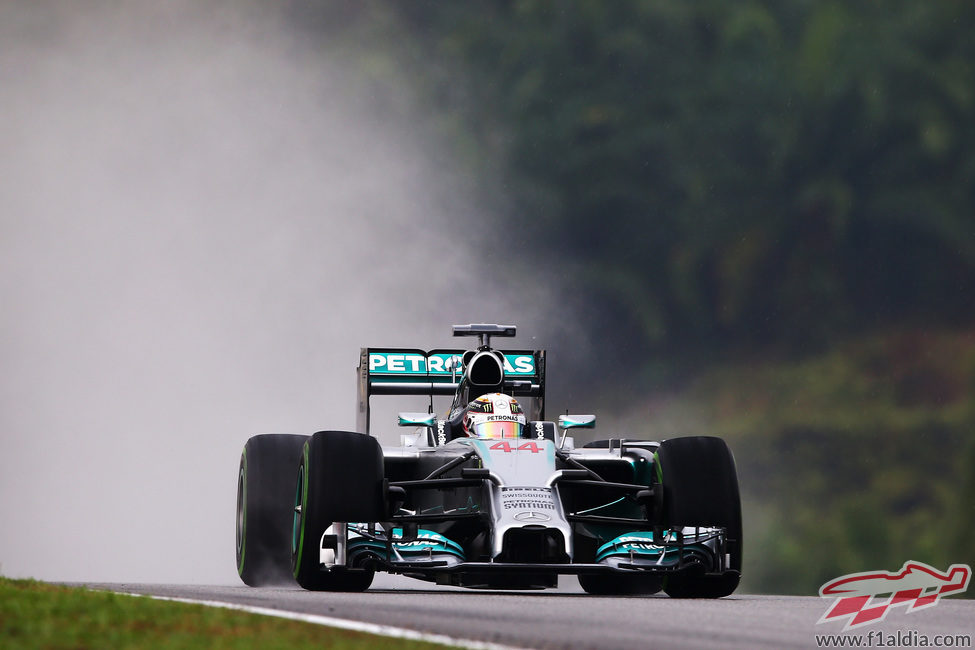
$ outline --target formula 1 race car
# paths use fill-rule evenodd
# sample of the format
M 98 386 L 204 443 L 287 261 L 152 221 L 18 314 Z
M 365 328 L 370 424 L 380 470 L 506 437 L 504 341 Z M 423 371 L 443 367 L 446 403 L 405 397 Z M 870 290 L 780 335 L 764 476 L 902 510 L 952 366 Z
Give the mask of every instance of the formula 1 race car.
M 490 338 L 515 336 L 514 326 L 467 325 L 453 327 L 453 335 L 478 337 L 474 350 L 362 348 L 358 370 L 358 432 L 323 431 L 310 435 L 266 434 L 249 438 L 241 456 L 238 478 L 236 544 L 237 571 L 246 585 L 257 586 L 294 581 L 308 590 L 361 591 L 369 587 L 377 570 L 442 584 L 491 589 L 535 589 L 556 587 L 559 574 L 576 574 L 582 587 L 590 594 L 666 593 L 672 597 L 715 598 L 730 595 L 739 584 L 742 558 L 742 521 L 734 457 L 723 440 L 713 437 L 681 437 L 657 442 L 620 437 L 600 440 L 575 449 L 569 430 L 595 426 L 593 415 L 563 415 L 556 422 L 545 420 L 545 350 L 494 350 Z M 382 447 L 370 433 L 370 401 L 376 395 L 429 395 L 429 412 L 399 414 L 399 425 L 413 428 L 396 447 Z M 453 396 L 449 412 L 440 420 L 433 412 L 434 395 Z

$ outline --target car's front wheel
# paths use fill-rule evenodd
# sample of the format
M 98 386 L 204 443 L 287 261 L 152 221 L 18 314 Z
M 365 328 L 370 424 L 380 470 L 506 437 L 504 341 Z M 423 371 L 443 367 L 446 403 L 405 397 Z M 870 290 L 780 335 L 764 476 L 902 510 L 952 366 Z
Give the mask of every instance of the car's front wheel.
M 727 530 L 726 551 L 729 560 L 725 572 L 721 574 L 689 571 L 670 575 L 664 580 L 663 589 L 669 596 L 677 598 L 718 598 L 732 594 L 739 584 L 742 561 L 742 522 L 739 489 L 734 458 L 725 441 L 717 437 L 698 436 L 663 440 L 656 453 L 661 484 L 663 488 L 663 524 L 674 529 L 686 526 L 723 527 Z
M 362 591 L 370 587 L 374 572 L 371 568 L 327 567 L 321 564 L 322 542 L 327 529 L 337 523 L 381 521 L 386 517 L 383 494 L 383 454 L 376 439 L 364 434 L 339 431 L 323 431 L 315 434 L 306 441 L 301 454 L 295 484 L 292 526 L 292 568 L 294 577 L 304 589 L 319 591 Z

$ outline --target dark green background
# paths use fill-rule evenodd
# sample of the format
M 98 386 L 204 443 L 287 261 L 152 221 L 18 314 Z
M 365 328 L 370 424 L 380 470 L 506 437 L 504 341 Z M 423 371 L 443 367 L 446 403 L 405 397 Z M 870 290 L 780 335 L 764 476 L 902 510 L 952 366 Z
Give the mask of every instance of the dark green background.
M 406 101 L 390 100 L 390 112 L 409 111 L 418 128 L 462 160 L 481 191 L 490 219 L 464 225 L 471 239 L 516 253 L 507 271 L 513 286 L 527 278 L 567 287 L 566 313 L 588 337 L 590 354 L 569 373 L 568 390 L 600 394 L 599 406 L 625 408 L 643 395 L 649 412 L 633 435 L 721 434 L 736 451 L 746 505 L 746 590 L 813 594 L 823 582 L 844 572 L 898 568 L 909 558 L 944 568 L 952 562 L 975 563 L 975 447 L 972 442 L 975 404 L 975 5 L 969 2 L 383 2 L 296 4 L 293 15 L 313 36 L 345 49 L 365 88 L 385 97 L 407 95 Z

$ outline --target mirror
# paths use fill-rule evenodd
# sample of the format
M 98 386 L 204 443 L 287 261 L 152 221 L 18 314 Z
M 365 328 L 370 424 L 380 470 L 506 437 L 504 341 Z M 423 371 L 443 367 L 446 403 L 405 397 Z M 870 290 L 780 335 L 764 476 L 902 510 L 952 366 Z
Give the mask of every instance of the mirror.
M 559 427 L 563 429 L 580 428 L 595 428 L 596 416 L 591 414 L 585 414 L 583 415 L 563 415 L 559 416 L 558 421 Z
M 427 413 L 403 412 L 398 414 L 398 426 L 422 426 L 431 427 L 435 425 L 436 415 L 433 413 Z

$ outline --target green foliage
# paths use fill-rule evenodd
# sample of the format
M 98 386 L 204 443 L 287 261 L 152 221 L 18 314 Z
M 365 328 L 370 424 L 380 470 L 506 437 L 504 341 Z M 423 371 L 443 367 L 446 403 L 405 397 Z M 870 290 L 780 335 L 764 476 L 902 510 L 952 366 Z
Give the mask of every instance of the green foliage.
M 363 4 L 358 15 L 359 33 L 393 35 L 390 70 L 407 70 L 443 131 L 468 157 L 473 173 L 496 172 L 511 203 L 507 221 L 554 261 L 568 248 L 583 250 L 570 269 L 582 303 L 604 316 L 591 324 L 595 332 L 609 325 L 645 349 L 670 350 L 773 342 L 797 349 L 890 321 L 955 321 L 975 316 L 975 103 L 975 53 L 970 35 L 975 28 L 975 7 L 969 3 L 720 2 L 546 2 L 528 0 L 485 4 L 424 2 Z
M 676 407 L 702 427 L 731 437 L 740 460 L 750 519 L 757 527 L 746 555 L 748 588 L 807 593 L 841 572 L 898 567 L 905 559 L 975 563 L 970 541 L 975 533 L 974 361 L 970 337 L 922 333 L 975 323 L 975 31 L 975 4 L 968 2 L 870 2 L 754 0 L 723 2 L 509 0 L 490 3 L 368 0 L 348 7 L 329 38 L 345 41 L 354 64 L 375 87 L 412 88 L 427 118 L 415 120 L 451 146 L 482 184 L 502 223 L 470 227 L 518 234 L 535 278 L 553 268 L 575 302 L 576 325 L 591 333 L 585 370 L 569 373 L 590 392 L 596 378 L 626 369 L 658 389 L 667 380 L 691 381 Z
M 396 647 L 401 648 L 443 648 L 439 645 L 393 639 L 224 609 L 179 603 L 167 602 L 106 592 L 91 591 L 26 580 L 16 580 L 0 577 L 0 647 L 12 649 L 46 648 L 169 648 L 298 649 L 307 648 L 360 649 Z
M 742 359 L 707 369 L 668 403 L 657 405 L 645 431 L 655 439 L 704 431 L 726 437 L 735 453 L 743 495 L 747 540 L 743 586 L 749 591 L 812 594 L 828 579 L 847 573 L 875 569 L 897 570 L 909 558 L 944 568 L 953 563 L 971 563 L 975 518 L 972 489 L 975 485 L 975 449 L 970 432 L 975 428 L 975 338 L 971 330 L 926 332 L 906 330 L 851 340 L 827 353 L 799 361 Z M 699 417 L 688 431 L 681 425 L 688 411 Z

